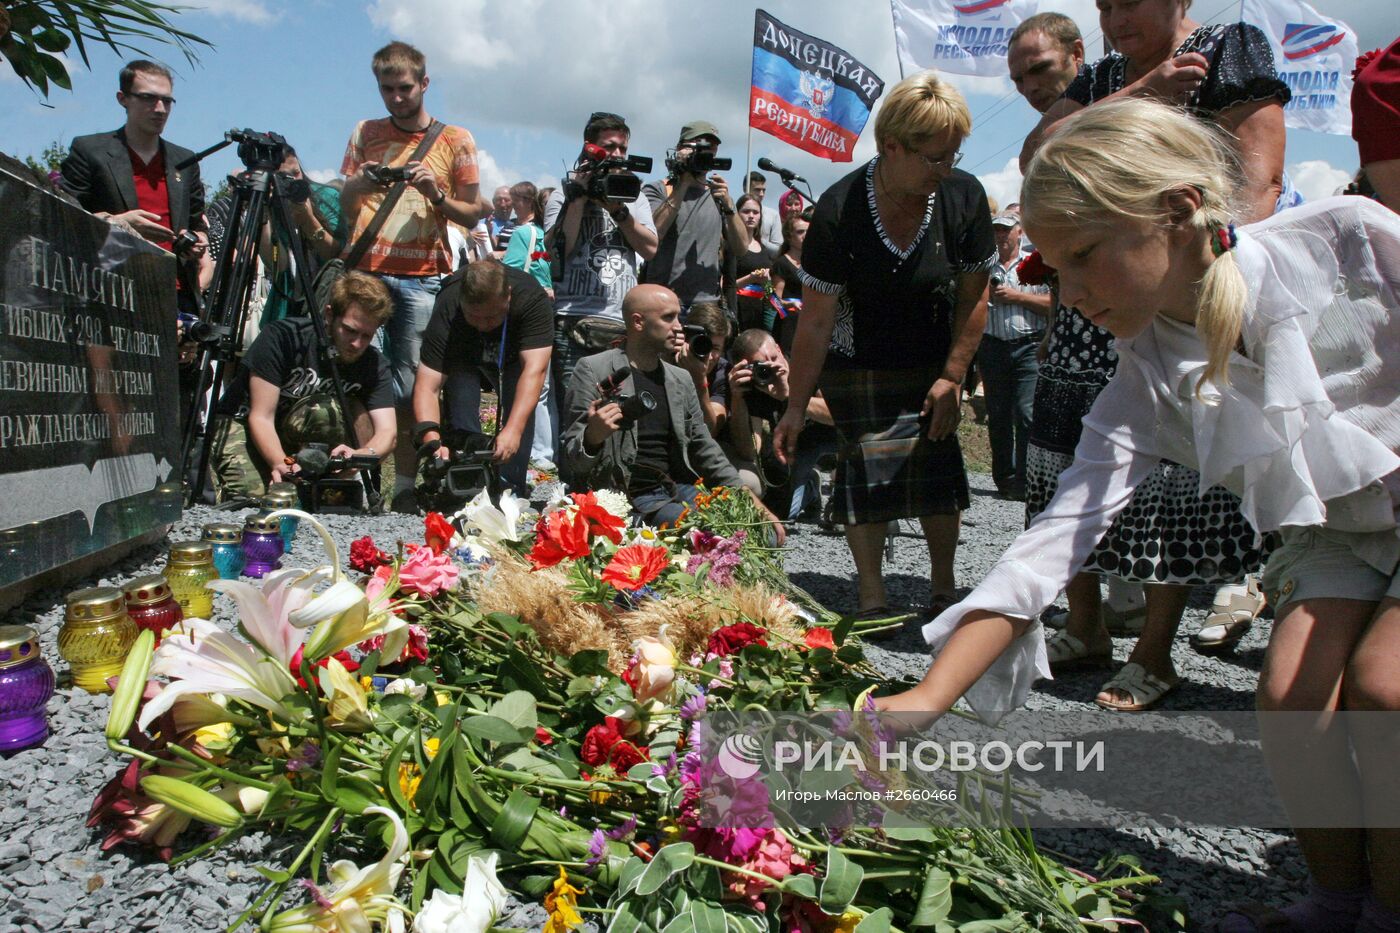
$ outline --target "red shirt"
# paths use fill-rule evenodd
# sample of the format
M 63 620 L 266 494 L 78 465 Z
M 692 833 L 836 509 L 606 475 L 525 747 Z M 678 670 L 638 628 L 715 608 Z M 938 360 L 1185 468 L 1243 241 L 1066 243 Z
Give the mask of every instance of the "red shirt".
M 159 216 L 159 223 L 170 229 L 172 220 L 167 183 L 163 148 L 159 149 L 156 154 L 149 163 L 143 162 L 140 156 L 127 145 L 131 162 L 138 206 L 142 210 L 148 211 Z M 173 239 L 156 244 L 168 250 L 173 246 Z

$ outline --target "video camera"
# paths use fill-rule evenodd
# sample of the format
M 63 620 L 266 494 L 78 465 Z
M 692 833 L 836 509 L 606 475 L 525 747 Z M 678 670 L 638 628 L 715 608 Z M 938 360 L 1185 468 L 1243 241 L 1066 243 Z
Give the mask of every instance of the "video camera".
M 620 367 L 598 385 L 600 396 L 605 402 L 618 402 L 623 416 L 622 428 L 629 426 L 657 407 L 656 397 L 646 390 L 624 398 L 620 396 L 622 385 L 631 374 L 631 367 Z
M 699 358 L 707 356 L 714 348 L 713 340 L 706 329 L 700 325 L 687 324 L 682 326 L 691 355 Z
M 363 478 L 342 475 L 345 471 L 358 469 L 370 470 L 380 465 L 378 458 L 367 456 L 330 456 L 328 445 L 321 443 L 309 443 L 290 459 L 301 469 L 289 477 L 296 482 L 303 509 L 311 513 L 329 513 L 352 514 L 366 511 Z
M 444 442 L 437 440 L 428 441 L 419 447 L 418 454 L 421 463 L 418 496 L 420 505 L 435 511 L 454 510 L 472 499 L 485 488 L 495 497 L 502 491 L 498 472 L 493 466 L 494 443 L 491 436 L 478 432 L 448 430 L 443 434 L 451 455 L 446 459 L 436 456 Z
M 210 346 L 215 345 L 229 333 L 229 329 L 201 319 L 195 315 L 182 312 L 178 314 L 178 320 L 184 329 L 180 340 Z
M 285 160 L 289 146 L 284 137 L 276 133 L 261 133 L 246 128 L 241 130 L 231 130 L 225 133 L 225 139 L 238 144 L 237 152 L 240 159 L 249 170 L 258 168 L 277 169 Z
M 732 168 L 733 159 L 715 156 L 716 146 L 705 140 L 699 139 L 689 143 L 691 147 L 689 154 L 683 157 L 673 152 L 666 160 L 667 169 L 673 175 L 694 174 L 703 176 L 713 171 L 727 171 Z
M 653 167 L 653 158 L 635 155 L 624 157 L 611 155 L 609 151 L 592 143 L 586 143 L 574 167 L 574 172 L 588 174 L 586 183 L 578 185 L 575 193 L 592 199 L 614 203 L 629 203 L 635 201 L 641 194 L 642 182 L 636 173 L 650 173 Z
M 413 171 L 409 166 L 390 166 L 380 165 L 365 167 L 364 174 L 374 183 L 385 186 L 408 181 L 412 175 Z

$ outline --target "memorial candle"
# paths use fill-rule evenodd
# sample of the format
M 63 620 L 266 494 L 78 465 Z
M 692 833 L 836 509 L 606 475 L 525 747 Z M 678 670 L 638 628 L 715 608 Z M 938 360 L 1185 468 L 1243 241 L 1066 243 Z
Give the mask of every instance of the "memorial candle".
M 21 750 L 42 745 L 48 737 L 47 704 L 54 692 L 55 680 L 53 671 L 40 653 L 37 633 L 28 626 L 0 626 L 0 754 L 8 755 Z

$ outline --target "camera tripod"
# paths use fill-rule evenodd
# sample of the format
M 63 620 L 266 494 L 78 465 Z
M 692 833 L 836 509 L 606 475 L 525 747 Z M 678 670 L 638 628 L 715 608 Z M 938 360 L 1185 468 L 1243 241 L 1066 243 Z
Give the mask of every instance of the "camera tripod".
M 320 308 L 313 307 L 313 284 L 306 249 L 294 232 L 288 204 L 289 179 L 277 172 L 288 151 L 283 136 L 244 129 L 227 131 L 225 139 L 176 165 L 178 171 L 235 142 L 246 171 L 231 177 L 233 199 L 222 250 L 216 263 L 208 299 L 200 308 L 200 320 L 189 328 L 189 336 L 200 345 L 195 365 L 199 377 L 183 423 L 182 466 L 187 470 L 194 463 L 187 503 L 191 504 L 202 499 L 215 440 L 215 409 L 225 388 L 228 365 L 237 359 L 255 277 L 259 234 L 269 217 L 273 217 L 272 233 L 294 262 L 293 305 L 298 301 L 308 310 L 319 349 L 328 362 L 336 400 L 342 414 L 346 445 L 355 448 L 355 439 L 337 362 L 338 352 L 328 335 Z M 376 508 L 380 498 L 372 483 L 365 482 L 370 508 Z

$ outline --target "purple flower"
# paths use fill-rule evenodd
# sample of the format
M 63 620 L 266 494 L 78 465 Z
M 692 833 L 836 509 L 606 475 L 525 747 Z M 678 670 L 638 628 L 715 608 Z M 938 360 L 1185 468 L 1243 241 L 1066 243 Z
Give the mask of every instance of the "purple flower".
M 687 562 L 686 572 L 693 575 L 708 564 L 708 580 L 720 586 L 732 585 L 734 572 L 741 564 L 740 552 L 747 535 L 747 531 L 739 530 L 730 538 L 723 538 L 708 532 L 697 530 L 691 534 L 692 556 Z
M 636 818 L 630 817 L 617 827 L 605 833 L 608 839 L 616 841 L 620 840 L 634 832 L 638 824 Z M 674 760 L 674 756 L 672 756 L 672 761 Z
M 321 751 L 317 743 L 311 740 L 307 740 L 297 750 L 296 755 L 289 759 L 287 765 L 287 770 L 297 772 L 309 770 L 315 767 L 320 763 L 322 758 Z
M 607 838 L 602 829 L 595 829 L 591 835 L 588 850 L 589 856 L 585 861 L 587 868 L 591 870 L 602 860 L 606 847 Z
M 682 719 L 686 722 L 696 720 L 705 714 L 707 706 L 707 698 L 703 693 L 690 696 L 682 705 L 679 712 Z
M 652 773 L 653 777 L 666 778 L 677 769 L 677 761 L 676 756 L 673 752 L 664 762 L 654 763 L 652 767 Z

